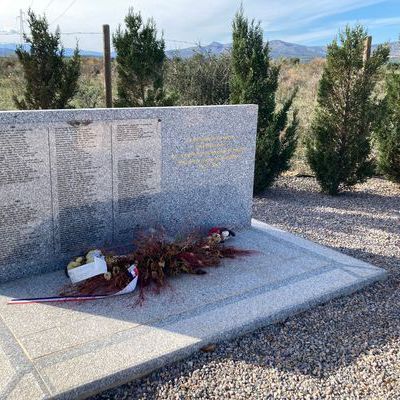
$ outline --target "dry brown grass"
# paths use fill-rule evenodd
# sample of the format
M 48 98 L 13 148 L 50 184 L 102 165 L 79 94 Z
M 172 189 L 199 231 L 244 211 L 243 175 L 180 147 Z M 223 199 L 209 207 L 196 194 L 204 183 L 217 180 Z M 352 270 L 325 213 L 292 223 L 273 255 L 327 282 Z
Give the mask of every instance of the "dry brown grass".
M 22 72 L 20 65 L 15 58 L 11 57 L 5 58 L 0 58 L 0 110 L 7 110 L 14 109 L 13 96 L 17 96 L 22 92 L 23 88 Z
M 320 79 L 325 61 L 324 59 L 316 59 L 306 64 L 297 64 L 283 63 L 281 67 L 280 81 L 277 96 L 278 104 L 281 104 L 284 100 L 297 86 L 299 90 L 298 94 L 294 102 L 294 106 L 298 109 L 298 114 L 300 123 L 299 130 L 299 142 L 296 154 L 293 160 L 293 170 L 300 174 L 307 174 L 310 172 L 305 160 L 305 151 L 304 140 L 310 127 L 316 103 L 318 86 L 319 79 Z

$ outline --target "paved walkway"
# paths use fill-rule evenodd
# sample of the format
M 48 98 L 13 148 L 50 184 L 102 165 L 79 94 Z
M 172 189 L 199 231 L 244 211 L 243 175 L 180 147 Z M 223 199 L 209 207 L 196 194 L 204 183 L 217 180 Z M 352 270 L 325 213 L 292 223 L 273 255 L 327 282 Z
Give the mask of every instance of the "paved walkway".
M 157 295 L 148 295 L 143 306 L 134 308 L 135 295 L 83 303 L 15 305 L 5 305 L 8 298 L 55 295 L 67 281 L 62 271 L 0 285 L 0 398 L 32 400 L 51 397 L 73 399 L 86 396 L 144 375 L 165 364 L 184 357 L 208 343 L 228 338 L 276 321 L 337 296 L 352 292 L 386 276 L 384 270 L 284 232 L 257 221 L 253 221 L 253 228 L 240 234 L 231 243 L 241 248 L 254 249 L 259 253 L 240 260 L 228 261 L 221 268 L 209 269 L 205 276 L 182 276 L 173 280 L 170 288 Z

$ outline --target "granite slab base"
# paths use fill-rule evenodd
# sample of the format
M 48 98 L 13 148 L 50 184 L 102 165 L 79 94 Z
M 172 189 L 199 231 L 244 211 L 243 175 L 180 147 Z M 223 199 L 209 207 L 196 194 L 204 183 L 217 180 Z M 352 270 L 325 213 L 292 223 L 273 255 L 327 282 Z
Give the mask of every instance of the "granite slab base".
M 14 297 L 54 296 L 67 281 L 62 271 L 11 282 L 0 286 L 0 398 L 33 400 L 48 398 L 71 399 L 82 398 L 145 375 L 152 371 L 197 351 L 206 344 L 229 338 L 277 321 L 338 296 L 348 294 L 387 276 L 384 270 L 254 220 L 251 229 L 241 232 L 231 243 L 236 246 L 257 251 L 254 255 L 239 260 L 227 261 L 221 267 L 210 269 L 205 276 L 186 275 L 173 279 L 170 288 L 157 295 L 149 293 L 143 306 L 134 306 L 137 294 L 82 303 L 7 305 L 7 300 Z

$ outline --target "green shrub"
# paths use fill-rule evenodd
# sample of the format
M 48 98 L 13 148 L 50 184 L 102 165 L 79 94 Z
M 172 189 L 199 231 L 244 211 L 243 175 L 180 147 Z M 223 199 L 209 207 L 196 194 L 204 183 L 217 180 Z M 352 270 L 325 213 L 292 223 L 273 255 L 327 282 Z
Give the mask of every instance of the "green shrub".
M 261 26 L 253 21 L 250 23 L 244 16 L 242 8 L 236 15 L 233 24 L 232 72 L 230 81 L 231 99 L 232 104 L 248 103 L 258 104 L 259 108 L 255 166 L 254 189 L 255 194 L 262 192 L 273 183 L 280 173 L 288 169 L 290 165 L 290 160 L 295 151 L 297 142 L 297 129 L 298 125 L 297 112 L 293 112 L 289 123 L 290 111 L 297 91 L 295 89 L 284 102 L 281 110 L 276 110 L 276 95 L 280 70 L 279 66 L 271 64 L 268 45 L 263 45 L 263 32 Z
M 203 54 L 198 53 L 187 59 L 175 58 L 167 62 L 166 79 L 166 86 L 171 92 L 175 92 L 177 96 L 177 102 L 181 105 L 201 105 L 224 104 L 229 103 L 230 56 L 229 53 L 219 55 Z
M 54 34 L 49 31 L 49 26 L 45 17 L 37 17 L 32 10 L 28 10 L 28 22 L 31 36 L 25 35 L 25 39 L 30 49 L 26 50 L 20 45 L 16 51 L 18 59 L 22 66 L 25 83 L 24 93 L 23 98 L 14 97 L 15 105 L 20 109 L 62 109 L 71 107 L 70 102 L 78 90 L 78 82 L 80 74 L 80 66 L 81 62 L 78 49 L 77 47 L 72 58 L 66 58 L 64 54 L 64 49 L 61 43 L 60 32 L 57 30 Z
M 99 108 L 104 107 L 105 101 L 105 96 L 103 83 L 99 78 L 93 77 L 95 78 L 85 76 L 80 79 L 79 88 L 73 100 L 72 104 L 77 108 Z
M 314 172 L 323 192 L 330 194 L 336 194 L 344 188 L 366 180 L 374 171 L 370 155 L 370 134 L 377 119 L 380 105 L 372 96 L 378 77 L 379 68 L 388 60 L 389 50 L 386 46 L 379 46 L 368 60 L 364 60 L 364 45 L 367 38 L 367 33 L 361 25 L 352 29 L 348 25 L 345 30 L 339 34 L 340 46 L 335 39 L 328 47 L 327 58 L 322 77 L 319 84 L 318 103 L 307 144 L 307 157 L 310 167 Z
M 155 23 L 151 18 L 144 24 L 140 13 L 135 13 L 131 7 L 125 18 L 126 29 L 123 30 L 120 25 L 113 37 L 113 43 L 117 53 L 116 60 L 116 67 L 118 76 L 117 81 L 117 98 L 115 102 L 116 106 L 123 107 L 138 107 L 170 105 L 173 100 L 166 95 L 164 89 L 164 63 L 166 58 L 165 51 L 165 43 L 163 38 L 157 39 L 157 29 Z
M 400 183 L 400 68 L 393 68 L 388 73 L 386 79 L 386 96 L 384 101 L 383 116 L 377 132 L 378 165 L 381 172 L 390 180 Z

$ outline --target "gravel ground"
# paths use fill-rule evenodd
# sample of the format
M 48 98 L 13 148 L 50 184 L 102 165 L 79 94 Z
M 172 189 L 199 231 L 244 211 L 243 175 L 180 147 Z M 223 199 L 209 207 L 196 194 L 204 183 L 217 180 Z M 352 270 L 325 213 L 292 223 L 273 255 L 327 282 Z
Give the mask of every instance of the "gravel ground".
M 331 197 L 320 194 L 314 179 L 286 177 L 280 179 L 274 187 L 254 202 L 254 217 L 350 255 L 384 268 L 389 271 L 389 279 L 371 286 L 353 295 L 337 299 L 291 318 L 279 324 L 267 327 L 231 341 L 220 343 L 213 353 L 199 353 L 152 374 L 146 378 L 97 395 L 93 399 L 338 399 L 400 399 L 400 188 L 382 179 L 373 179 L 340 196 Z

